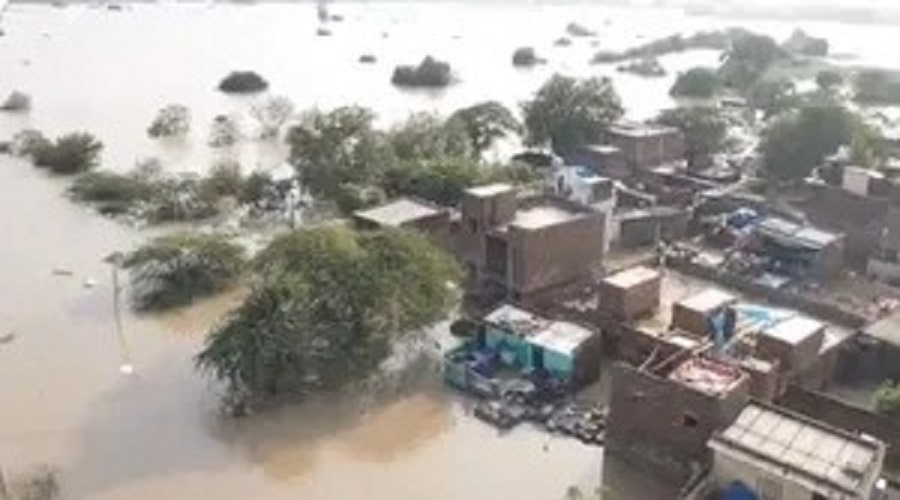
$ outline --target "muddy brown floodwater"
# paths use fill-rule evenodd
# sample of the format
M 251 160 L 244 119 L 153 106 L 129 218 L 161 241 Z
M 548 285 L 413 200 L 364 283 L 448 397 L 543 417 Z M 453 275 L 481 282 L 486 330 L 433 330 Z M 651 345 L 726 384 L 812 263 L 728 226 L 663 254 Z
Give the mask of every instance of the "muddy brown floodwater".
M 599 463 L 599 450 L 523 428 L 503 437 L 466 415 L 464 407 L 439 389 L 425 389 L 376 407 L 366 415 L 353 414 L 334 402 L 315 402 L 234 422 L 218 416 L 216 389 L 193 370 L 192 359 L 207 328 L 241 296 L 239 291 L 157 319 L 125 315 L 128 360 L 113 330 L 110 270 L 101 262 L 104 255 L 130 246 L 143 235 L 74 206 L 62 195 L 65 183 L 10 158 L 0 158 L 0 333 L 15 332 L 14 340 L 0 345 L 0 462 L 10 475 L 45 462 L 59 468 L 65 499 L 141 500 L 214 498 L 225 499 L 412 499 L 547 498 L 555 498 Z M 118 367 L 125 361 L 135 364 L 134 375 L 122 375 Z M 71 277 L 54 274 L 53 269 L 71 270 Z M 98 282 L 92 289 L 82 286 L 88 277 Z
M 468 416 L 464 405 L 437 386 L 378 404 L 362 415 L 338 401 L 317 401 L 236 421 L 222 420 L 217 411 L 217 389 L 194 370 L 192 359 L 209 327 L 240 297 L 240 291 L 162 317 L 125 316 L 126 346 L 114 335 L 110 271 L 101 259 L 148 236 L 79 208 L 64 198 L 65 182 L 0 155 L 0 464 L 10 476 L 35 464 L 50 464 L 59 470 L 64 500 L 142 500 L 215 498 L 219 500 L 342 499 L 404 500 L 557 499 L 573 484 L 591 485 L 600 469 L 601 451 L 570 440 L 555 439 L 526 426 L 502 436 Z M 666 93 L 679 70 L 717 62 L 716 52 L 685 53 L 662 58 L 670 76 L 651 80 L 618 73 L 613 66 L 590 66 L 587 62 L 596 48 L 585 41 L 564 50 L 551 45 L 572 19 L 599 28 L 603 48 L 619 49 L 652 37 L 729 25 L 732 20 L 694 18 L 670 11 L 614 8 L 580 3 L 565 6 L 472 2 L 467 4 L 341 2 L 345 23 L 333 25 L 334 37 L 315 37 L 315 8 L 312 3 L 265 5 L 139 4 L 114 12 L 93 5 L 63 8 L 13 4 L 2 15 L 0 99 L 15 88 L 33 95 L 35 108 L 27 115 L 0 115 L 0 141 L 29 126 L 54 134 L 83 129 L 97 134 L 105 144 L 103 167 L 124 170 L 142 157 L 159 156 L 168 170 L 203 170 L 216 156 L 235 155 L 249 168 L 270 168 L 284 160 L 285 147 L 249 139 L 239 148 L 215 152 L 204 146 L 212 116 L 228 112 L 246 117 L 249 100 L 228 98 L 214 90 L 219 79 L 233 69 L 256 69 L 271 81 L 273 92 L 289 96 L 301 107 L 359 104 L 372 107 L 388 123 L 417 111 L 448 111 L 486 99 L 499 99 L 514 108 L 554 72 L 583 76 L 602 74 L 613 78 L 631 118 L 647 118 L 673 103 Z M 462 79 L 446 92 L 402 92 L 388 84 L 392 66 L 415 61 L 427 54 L 448 59 Z M 195 128 L 185 143 L 155 143 L 144 133 L 157 108 L 175 101 L 191 106 Z M 831 25 L 810 31 L 836 33 L 835 50 L 860 52 L 864 42 L 890 53 L 892 30 L 866 26 L 865 36 Z M 647 478 L 616 466 L 606 470 L 635 493 L 616 498 L 669 499 Z M 535 45 L 550 62 L 530 72 L 513 69 L 508 60 L 516 45 Z M 771 23 L 757 26 L 783 36 L 798 25 Z M 362 68 L 356 59 L 363 52 L 377 53 L 380 63 Z M 120 373 L 122 363 L 134 364 L 133 376 Z

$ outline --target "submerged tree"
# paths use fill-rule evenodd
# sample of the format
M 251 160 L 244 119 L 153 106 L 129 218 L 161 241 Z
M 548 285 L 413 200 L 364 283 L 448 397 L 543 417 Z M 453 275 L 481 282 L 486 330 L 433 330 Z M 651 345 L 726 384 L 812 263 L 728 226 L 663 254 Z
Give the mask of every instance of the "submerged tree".
M 157 238 L 127 255 L 123 263 L 130 273 L 132 299 L 136 308 L 140 310 L 161 310 L 188 304 L 197 299 L 217 293 L 235 284 L 243 271 L 245 263 L 245 249 L 219 235 L 210 235 L 195 233 L 178 233 Z
M 153 138 L 176 137 L 181 137 L 186 135 L 190 132 L 191 118 L 190 110 L 185 106 L 177 104 L 170 104 L 159 110 L 159 111 L 148 129 L 148 135 Z
M 8 491 L 3 491 L 3 478 L 0 473 L 0 494 L 6 493 L 9 500 L 53 500 L 59 497 L 60 493 L 60 485 L 57 471 L 49 466 L 39 466 L 22 474 L 11 478 L 8 485 Z
M 724 61 L 719 70 L 719 77 L 725 86 L 741 90 L 745 90 L 757 82 L 775 62 L 786 57 L 785 51 L 770 37 L 747 32 L 736 36 L 733 40 L 730 48 L 724 55 Z
M 231 146 L 237 143 L 241 136 L 240 127 L 236 118 L 232 116 L 224 115 L 219 115 L 214 118 L 210 131 L 209 145 L 213 147 L 226 147 Z
M 393 343 L 407 334 L 444 317 L 457 298 L 449 283 L 458 278 L 458 272 L 452 260 L 421 235 L 397 230 L 358 233 L 340 226 L 321 226 L 296 231 L 276 238 L 255 260 L 262 279 L 245 302 L 211 333 L 203 350 L 197 357 L 198 366 L 226 384 L 231 396 L 263 398 L 280 395 L 303 395 L 337 389 L 371 375 L 390 354 Z
M 233 71 L 222 80 L 219 85 L 219 90 L 226 93 L 256 93 L 261 92 L 267 89 L 269 85 L 267 81 L 258 74 L 252 71 Z
M 620 99 L 609 78 L 593 78 L 582 80 L 556 74 L 539 89 L 533 99 L 522 104 L 525 117 L 526 141 L 532 145 L 543 145 L 549 143 L 557 154 L 564 155 L 581 145 L 599 140 L 601 132 L 624 113 Z
M 280 134 L 283 127 L 293 115 L 295 107 L 292 101 L 288 98 L 284 96 L 271 96 L 260 100 L 253 104 L 250 110 L 250 113 L 260 126 L 260 138 L 267 139 L 277 138 Z

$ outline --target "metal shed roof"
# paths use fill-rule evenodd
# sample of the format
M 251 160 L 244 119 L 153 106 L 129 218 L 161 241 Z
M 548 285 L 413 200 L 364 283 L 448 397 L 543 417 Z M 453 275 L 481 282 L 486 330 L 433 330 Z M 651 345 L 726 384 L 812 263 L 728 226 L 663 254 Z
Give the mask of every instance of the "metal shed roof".
M 710 446 L 716 454 L 722 453 L 733 459 L 770 471 L 774 476 L 802 484 L 809 490 L 825 494 L 829 498 L 861 498 L 858 494 L 880 474 L 885 445 L 872 439 L 854 435 L 778 408 L 767 406 L 755 402 L 749 404 L 730 427 L 710 440 Z

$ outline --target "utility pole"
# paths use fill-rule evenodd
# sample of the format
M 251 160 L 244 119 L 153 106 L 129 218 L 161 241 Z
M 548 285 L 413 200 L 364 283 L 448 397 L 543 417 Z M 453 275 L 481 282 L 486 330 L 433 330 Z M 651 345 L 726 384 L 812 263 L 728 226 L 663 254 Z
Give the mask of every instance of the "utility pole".
M 119 342 L 121 361 L 119 368 L 123 374 L 129 374 L 133 373 L 134 369 L 131 358 L 130 350 L 124 332 L 121 310 L 121 288 L 119 278 L 119 271 L 123 258 L 122 253 L 116 252 L 107 259 L 111 266 L 111 271 L 113 290 L 113 311 L 116 336 Z

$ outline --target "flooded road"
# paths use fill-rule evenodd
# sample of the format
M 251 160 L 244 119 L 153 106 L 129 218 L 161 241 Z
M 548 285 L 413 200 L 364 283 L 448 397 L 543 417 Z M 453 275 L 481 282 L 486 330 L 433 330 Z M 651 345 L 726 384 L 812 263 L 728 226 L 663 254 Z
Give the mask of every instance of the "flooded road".
M 465 406 L 439 388 L 428 387 L 383 404 L 364 415 L 333 401 L 320 401 L 239 421 L 224 421 L 217 415 L 217 391 L 194 370 L 192 360 L 210 326 L 240 298 L 240 291 L 160 318 L 125 315 L 126 347 L 114 334 L 110 270 L 102 259 L 149 236 L 72 205 L 63 195 L 67 184 L 19 162 L 0 155 L 0 338 L 12 334 L 0 347 L 0 465 L 11 475 L 38 463 L 58 467 L 64 499 L 139 500 L 216 498 L 221 500 L 342 499 L 404 500 L 554 499 L 599 471 L 601 451 L 522 427 L 503 437 L 467 415 Z M 631 116 L 642 119 L 671 104 L 666 92 L 677 70 L 716 61 L 716 53 L 691 53 L 663 59 L 671 76 L 649 81 L 585 63 L 596 48 L 584 39 L 565 49 L 552 47 L 567 22 L 575 20 L 602 30 L 600 40 L 605 48 L 620 48 L 650 37 L 726 24 L 722 20 L 681 18 L 665 12 L 634 12 L 585 6 L 511 8 L 503 5 L 403 4 L 362 3 L 339 6 L 347 21 L 333 26 L 334 37 L 316 37 L 313 5 L 134 5 L 119 13 L 88 7 L 11 6 L 2 19 L 5 36 L 0 38 L 0 95 L 17 88 L 34 96 L 35 109 L 26 116 L 0 115 L 0 140 L 28 126 L 55 134 L 79 129 L 94 132 L 105 142 L 104 168 L 129 169 L 138 158 L 159 157 L 170 171 L 204 169 L 216 155 L 236 155 L 249 168 L 272 166 L 284 160 L 283 146 L 249 140 L 234 150 L 215 152 L 204 146 L 209 123 L 217 113 L 246 113 L 249 100 L 228 98 L 214 91 L 219 79 L 232 69 L 256 69 L 272 83 L 272 92 L 289 96 L 301 107 L 356 103 L 373 107 L 387 124 L 418 110 L 448 111 L 485 99 L 498 99 L 514 107 L 556 70 L 579 75 L 613 75 Z M 450 60 L 462 81 L 441 93 L 401 92 L 388 84 L 393 64 L 415 62 L 427 53 Z M 158 107 L 171 102 L 188 103 L 194 114 L 194 132 L 184 144 L 158 144 L 146 138 L 145 129 Z M 550 59 L 550 64 L 522 73 L 508 63 L 515 46 L 533 44 Z M 355 62 L 363 52 L 375 53 L 381 62 L 368 68 Z M 635 484 L 651 482 L 616 470 L 616 474 Z M 135 365 L 132 377 L 118 371 L 123 362 Z M 72 271 L 71 277 L 52 273 L 54 269 Z

